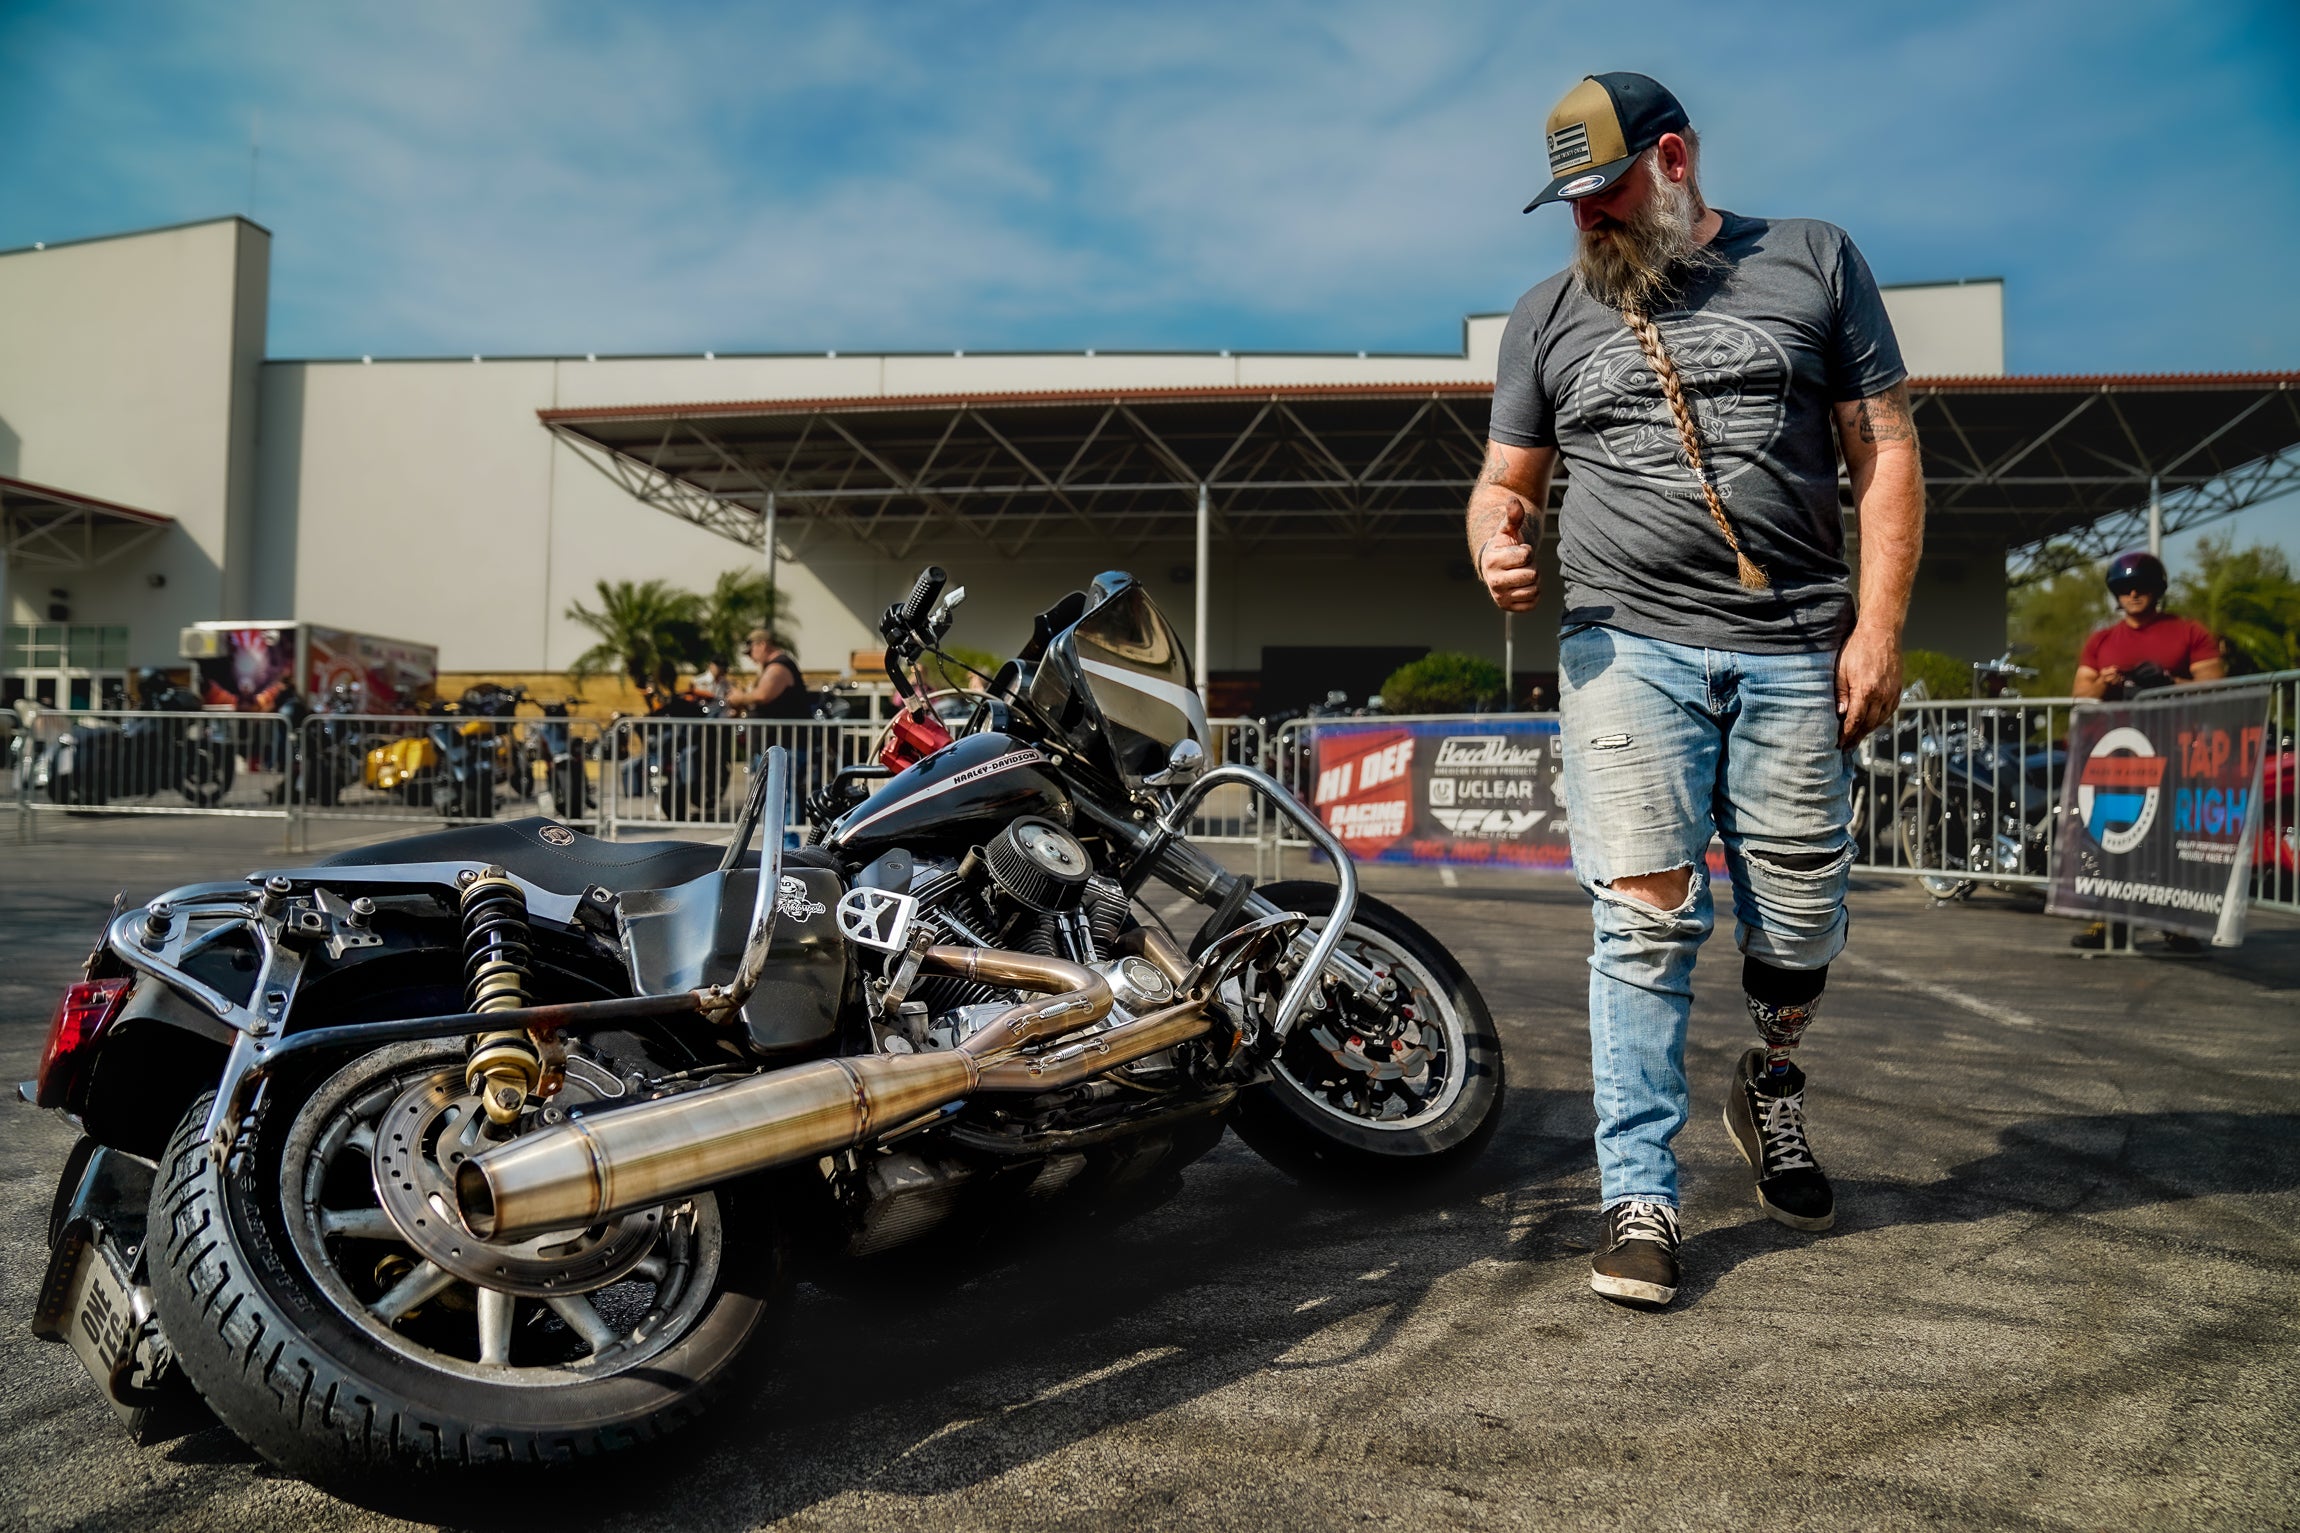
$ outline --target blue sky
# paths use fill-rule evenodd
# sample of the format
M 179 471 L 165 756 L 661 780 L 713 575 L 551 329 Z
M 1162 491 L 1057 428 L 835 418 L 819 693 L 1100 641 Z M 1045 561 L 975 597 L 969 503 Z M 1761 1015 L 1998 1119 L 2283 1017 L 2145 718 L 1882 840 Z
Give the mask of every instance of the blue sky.
M 1547 106 L 1585 70 L 1638 68 L 1672 83 L 1702 129 L 1711 200 L 1737 210 L 1825 217 L 1851 229 L 1884 282 L 1999 274 L 2007 279 L 2008 362 L 2016 372 L 2300 368 L 2300 8 L 2289 0 L 1895 6 L 1643 4 L 1634 13 L 1582 3 L 1081 5 L 459 4 L 53 4 L 0 3 L 0 248 L 247 211 L 275 232 L 271 345 L 274 355 L 1062 348 L 1452 350 L 1462 313 L 1501 309 L 1564 258 L 1566 219 L 1517 212 L 1542 179 L 1537 144 Z

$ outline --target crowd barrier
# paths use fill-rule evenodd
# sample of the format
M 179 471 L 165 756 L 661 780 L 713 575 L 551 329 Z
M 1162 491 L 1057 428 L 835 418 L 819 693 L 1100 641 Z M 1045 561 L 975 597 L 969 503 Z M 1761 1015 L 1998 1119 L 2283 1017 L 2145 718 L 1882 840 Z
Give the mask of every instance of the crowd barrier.
M 767 748 L 790 750 L 792 816 L 843 768 L 873 761 L 886 725 L 872 722 L 619 718 L 608 723 L 566 718 L 316 714 L 295 725 L 280 716 L 107 710 L 1 717 L 0 797 L 16 806 L 23 835 L 45 814 L 170 814 L 281 818 L 291 839 L 312 821 L 404 822 L 409 830 L 542 813 L 606 836 L 732 826 Z M 1912 878 L 1941 898 L 1983 886 L 2041 889 L 2052 880 L 2072 697 L 1939 700 L 1909 703 L 1855 751 L 1852 827 L 1858 873 Z M 1317 805 L 1322 738 L 1417 726 L 1450 738 L 1552 731 L 1554 714 L 1291 720 L 1274 727 L 1242 717 L 1212 720 L 1211 761 L 1260 765 L 1303 802 Z M 2300 670 L 2206 684 L 2203 689 L 2266 689 L 2266 740 L 2253 903 L 2300 914 L 2300 772 L 2295 769 L 2294 730 L 2300 727 Z M 1301 832 L 1239 787 L 1210 793 L 1188 827 L 1193 840 L 1255 846 L 1258 876 L 1282 876 L 1286 852 L 1307 847 Z M 1544 834 L 1557 836 L 1563 813 L 1552 762 L 1540 764 L 1542 801 L 1556 811 Z
M 56 813 L 129 815 L 170 814 L 284 818 L 295 741 L 288 720 L 277 716 L 173 711 L 107 710 L 71 713 L 39 711 L 17 728 L 10 743 L 15 804 L 23 818 Z
M 544 814 L 578 825 L 595 824 L 598 798 L 592 782 L 600 728 L 596 721 L 552 717 L 314 714 L 298 727 L 294 769 L 288 774 L 290 814 L 298 821 L 404 822 L 410 832 L 446 824 Z

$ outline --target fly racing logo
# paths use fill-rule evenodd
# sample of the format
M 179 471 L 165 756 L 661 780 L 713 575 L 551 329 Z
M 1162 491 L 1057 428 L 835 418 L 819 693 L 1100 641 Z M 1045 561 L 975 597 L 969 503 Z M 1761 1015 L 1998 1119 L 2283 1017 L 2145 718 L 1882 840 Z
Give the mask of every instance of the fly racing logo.
M 1448 831 L 1457 836 L 1513 837 L 1525 834 L 1547 817 L 1547 811 L 1535 809 L 1443 808 L 1433 804 L 1431 812 Z
M 1547 145 L 1550 169 L 1554 176 L 1567 170 L 1589 162 L 1591 158 L 1587 123 L 1575 122 L 1548 134 Z

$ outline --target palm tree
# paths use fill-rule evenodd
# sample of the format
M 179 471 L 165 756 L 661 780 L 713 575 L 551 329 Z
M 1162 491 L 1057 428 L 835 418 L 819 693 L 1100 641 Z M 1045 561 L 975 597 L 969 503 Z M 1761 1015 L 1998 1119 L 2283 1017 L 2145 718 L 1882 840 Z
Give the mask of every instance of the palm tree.
M 720 573 L 709 595 L 701 600 L 700 626 L 705 658 L 715 658 L 728 665 L 742 650 L 744 638 L 753 628 L 764 627 L 779 634 L 791 622 L 784 610 L 784 594 L 770 586 L 763 572 L 739 569 Z
M 2295 579 L 2288 556 L 2272 546 L 2235 547 L 2231 538 L 2203 538 L 2195 551 L 2195 568 L 2174 584 L 2173 606 L 2205 626 L 2262 671 L 2273 671 L 2300 666 L 2300 580 Z
M 596 587 L 601 607 L 596 612 L 577 602 L 569 606 L 565 616 L 597 633 L 600 641 L 575 659 L 569 674 L 575 682 L 620 668 L 639 689 L 670 687 L 682 665 L 700 662 L 703 599 L 658 579 L 639 583 L 598 581 Z

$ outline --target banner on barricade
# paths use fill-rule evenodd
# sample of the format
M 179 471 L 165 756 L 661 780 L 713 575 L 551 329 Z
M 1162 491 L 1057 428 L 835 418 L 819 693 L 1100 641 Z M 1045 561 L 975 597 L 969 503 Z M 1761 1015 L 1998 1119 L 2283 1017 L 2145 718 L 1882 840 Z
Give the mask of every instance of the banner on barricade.
M 2178 691 L 2137 701 L 2076 709 L 2071 720 L 2049 912 L 2096 919 L 2128 920 L 2236 946 L 2244 936 L 2253 842 L 2258 833 L 2267 693 L 2247 689 L 2183 695 Z
M 1571 864 L 1562 795 L 1558 724 L 1554 718 L 1529 716 L 1412 722 L 1320 725 L 1310 734 L 1311 805 L 1353 855 L 1362 860 L 1423 863 L 1484 863 L 1563 869 Z

